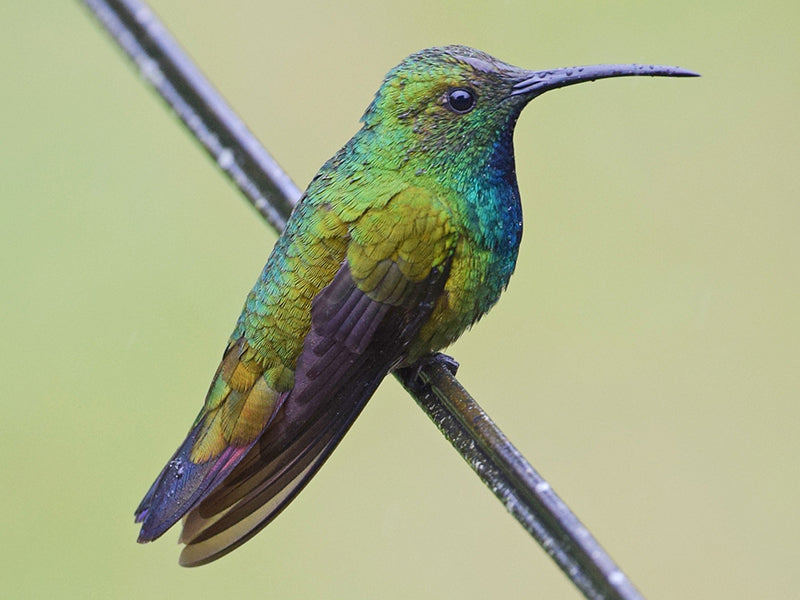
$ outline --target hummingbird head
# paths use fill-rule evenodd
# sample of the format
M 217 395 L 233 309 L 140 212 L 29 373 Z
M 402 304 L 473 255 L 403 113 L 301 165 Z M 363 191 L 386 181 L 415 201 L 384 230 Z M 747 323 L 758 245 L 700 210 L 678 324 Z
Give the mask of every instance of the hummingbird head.
M 513 170 L 512 132 L 520 113 L 530 100 L 549 90 L 601 78 L 636 75 L 665 76 L 695 76 L 693 72 L 677 68 L 651 65 L 601 65 L 539 71 L 532 71 L 512 66 L 478 50 L 463 46 L 452 45 L 444 47 L 426 49 L 411 55 L 390 71 L 362 119 L 365 129 L 379 132 L 385 156 L 392 158 L 397 168 L 410 161 L 424 163 L 425 168 L 436 170 L 445 169 L 451 175 L 469 166 L 481 169 L 492 166 Z
M 496 59 L 485 53 L 463 46 L 449 46 L 423 50 L 409 56 L 389 72 L 362 120 L 366 129 L 379 132 L 388 152 L 395 154 L 400 163 L 417 158 L 433 164 L 449 165 L 466 160 L 482 163 L 498 140 L 510 136 L 517 118 L 525 103 L 520 96 L 512 95 L 514 84 L 524 78 L 524 71 Z

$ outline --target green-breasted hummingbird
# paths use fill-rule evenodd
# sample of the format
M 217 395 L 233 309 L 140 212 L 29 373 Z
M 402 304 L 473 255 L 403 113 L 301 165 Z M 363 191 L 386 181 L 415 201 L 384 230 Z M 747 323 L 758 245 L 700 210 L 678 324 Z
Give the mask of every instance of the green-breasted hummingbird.
M 183 516 L 181 565 L 203 565 L 231 551 L 263 528 L 297 495 L 337 445 L 383 378 L 394 369 L 408 366 L 451 344 L 495 304 L 514 270 L 523 228 L 512 138 L 520 111 L 534 98 L 549 90 L 597 79 L 624 76 L 696 76 L 686 69 L 649 65 L 602 65 L 538 71 L 523 70 L 468 47 L 449 46 L 414 53 L 389 72 L 362 119 L 363 127 L 319 170 L 297 205 L 244 306 L 201 409 L 188 434 L 135 511 L 142 543 L 157 538 Z

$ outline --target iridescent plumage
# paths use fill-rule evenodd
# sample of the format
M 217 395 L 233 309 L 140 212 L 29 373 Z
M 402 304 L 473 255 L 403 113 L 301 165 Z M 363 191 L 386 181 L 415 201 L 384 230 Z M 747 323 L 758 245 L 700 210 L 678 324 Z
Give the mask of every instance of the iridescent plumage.
M 521 208 L 515 173 L 512 138 L 515 122 L 527 101 L 546 90 L 590 79 L 559 72 L 532 72 L 513 67 L 471 48 L 451 46 L 412 54 L 389 73 L 363 118 L 363 127 L 316 175 L 293 213 L 247 300 L 200 412 L 183 444 L 164 468 L 136 511 L 141 541 L 152 541 L 183 517 L 181 564 L 196 565 L 215 560 L 247 540 L 279 513 L 315 473 L 355 419 L 382 379 L 394 368 L 406 366 L 454 341 L 496 302 L 514 270 L 522 231 Z M 592 78 L 622 75 L 685 75 L 689 72 L 659 71 L 594 73 Z

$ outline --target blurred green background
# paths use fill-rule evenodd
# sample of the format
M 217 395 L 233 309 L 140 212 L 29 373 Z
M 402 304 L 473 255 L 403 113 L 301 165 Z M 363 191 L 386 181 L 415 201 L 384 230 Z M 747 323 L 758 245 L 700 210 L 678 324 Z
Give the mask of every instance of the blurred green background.
M 649 598 L 785 598 L 797 595 L 800 416 L 800 187 L 799 183 L 800 7 L 797 2 L 545 2 L 515 1 L 288 3 L 157 0 L 152 6 L 300 187 L 352 133 L 385 72 L 410 52 L 432 45 L 463 42 L 530 69 L 603 62 L 652 62 L 682 65 L 702 72 L 701 80 L 626 79 L 579 86 L 545 95 L 524 112 L 516 133 L 517 166 L 525 213 L 525 233 L 516 275 L 500 305 L 454 348 L 463 382 Z M 0 597 L 9 598 L 576 598 L 578 594 L 460 459 L 396 382 L 388 379 L 330 461 L 290 509 L 252 541 L 217 563 L 191 571 L 177 567 L 176 530 L 155 544 L 138 546 L 132 511 L 195 417 L 241 305 L 276 239 L 149 90 L 78 2 L 4 2 L 0 10 L 2 94 L 0 161 L 0 377 L 2 381 Z

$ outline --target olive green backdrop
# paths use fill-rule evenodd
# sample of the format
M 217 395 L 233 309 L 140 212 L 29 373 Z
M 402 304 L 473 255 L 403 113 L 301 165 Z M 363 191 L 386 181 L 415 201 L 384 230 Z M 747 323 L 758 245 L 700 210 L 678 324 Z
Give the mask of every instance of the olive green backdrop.
M 535 101 L 522 116 L 516 133 L 517 167 L 525 214 L 525 237 L 512 286 L 493 312 L 453 348 L 463 382 L 649 598 L 786 598 L 798 595 L 800 375 L 800 119 L 800 24 L 798 2 L 628 2 L 432 1 L 316 3 L 156 1 L 154 8 L 301 188 L 358 126 L 358 120 L 386 71 L 413 50 L 444 43 L 471 44 L 517 65 L 540 68 L 603 62 L 657 62 L 685 66 L 702 72 L 702 80 L 633 79 L 598 82 L 551 93 Z M 235 553 L 211 565 L 190 571 L 177 567 L 176 531 L 151 545 L 137 546 L 132 511 L 195 417 L 246 294 L 276 238 L 173 119 L 77 2 L 4 2 L 0 10 L 0 191 L 0 457 L 0 596 L 7 598 L 577 598 L 576 592 L 392 380 L 387 380 L 321 473 L 278 520 Z

